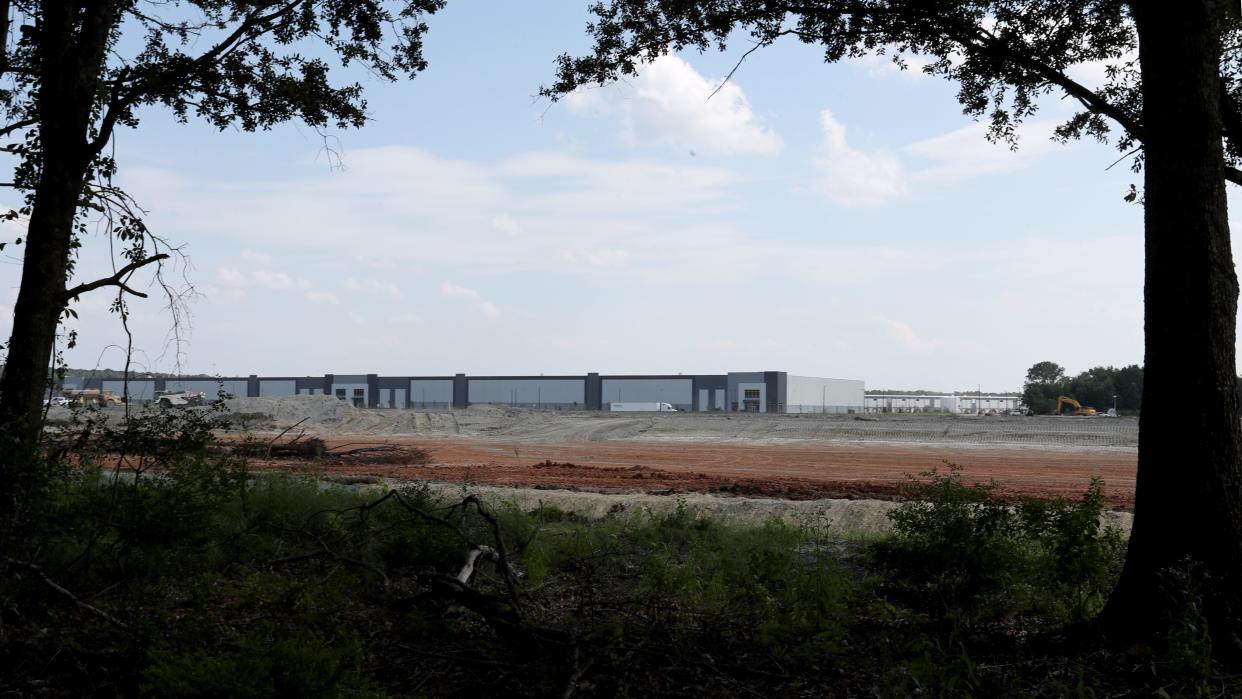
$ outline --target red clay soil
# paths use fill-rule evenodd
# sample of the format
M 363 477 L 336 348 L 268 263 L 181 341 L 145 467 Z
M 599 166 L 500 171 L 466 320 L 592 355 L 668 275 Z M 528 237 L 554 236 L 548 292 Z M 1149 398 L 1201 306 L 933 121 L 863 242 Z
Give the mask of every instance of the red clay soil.
M 966 482 L 996 480 L 1001 496 L 1078 496 L 1085 490 L 1092 476 L 1104 478 L 1106 500 L 1111 508 L 1129 509 L 1133 503 L 1137 453 L 1132 449 L 1067 450 L 1032 447 L 995 448 L 819 443 L 811 445 L 762 445 L 635 441 L 616 441 L 538 444 L 487 439 L 472 440 L 389 438 L 365 443 L 418 445 L 431 451 L 431 463 L 423 465 L 328 466 L 330 473 L 379 476 L 448 482 L 470 482 L 541 488 L 561 488 L 604 492 L 643 491 L 655 493 L 708 492 L 794 499 L 841 498 L 893 498 L 907 475 L 938 468 L 944 473 L 947 462 L 960 466 Z M 329 447 L 340 443 L 361 444 L 357 440 L 329 439 Z M 272 467 L 288 468 L 287 462 Z

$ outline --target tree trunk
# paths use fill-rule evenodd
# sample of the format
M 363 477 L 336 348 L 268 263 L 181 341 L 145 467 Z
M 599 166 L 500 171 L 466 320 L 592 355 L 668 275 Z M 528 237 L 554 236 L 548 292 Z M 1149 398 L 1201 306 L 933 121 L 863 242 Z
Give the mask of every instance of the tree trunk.
M 1242 486 L 1242 470 L 1235 354 L 1238 283 L 1232 258 L 1223 172 L 1222 126 L 1219 106 L 1219 33 L 1216 3 L 1211 0 L 1133 2 L 1142 75 L 1145 176 L 1145 362 L 1134 526 L 1121 579 L 1102 616 L 1104 630 L 1126 640 L 1152 639 L 1187 611 L 1176 603 L 1178 594 L 1202 595 L 1202 609 L 1218 654 L 1242 653 Z M 1177 583 L 1168 576 L 1171 570 L 1190 571 L 1191 584 Z
M 12 524 L 42 480 L 35 452 L 41 428 L 42 407 L 58 322 L 65 305 L 65 283 L 72 249 L 74 220 L 92 158 L 88 142 L 92 112 L 102 68 L 108 28 L 93 20 L 105 16 L 97 12 L 79 17 L 72 3 L 47 2 L 39 26 L 37 110 L 41 152 L 32 210 L 26 236 L 21 286 L 14 309 L 13 325 L 4 373 L 0 381 L 0 527 Z
M 50 172 L 44 169 L 27 232 L 21 285 L 13 313 L 13 324 L 3 378 L 0 382 L 0 426 L 4 441 L 0 446 L 0 464 L 4 465 L 5 493 L 14 484 L 9 478 L 20 478 L 21 462 L 29 462 L 41 427 L 42 401 L 48 386 L 48 373 L 59 317 L 64 308 L 65 281 L 71 245 L 74 214 L 81 191 L 82 173 Z

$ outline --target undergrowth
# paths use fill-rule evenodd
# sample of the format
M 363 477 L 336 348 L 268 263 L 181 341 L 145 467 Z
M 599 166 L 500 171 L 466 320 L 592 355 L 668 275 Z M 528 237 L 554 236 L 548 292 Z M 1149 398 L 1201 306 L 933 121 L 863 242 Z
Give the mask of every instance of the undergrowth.
M 1080 626 L 1098 611 L 1118 574 L 1123 534 L 1100 526 L 1103 483 L 1093 482 L 1080 499 L 999 503 L 990 484 L 965 484 L 956 468 L 912 478 L 891 535 L 869 543 L 843 538 L 825 526 L 771 521 L 758 526 L 730 524 L 698 515 L 683 502 L 667 514 L 633 513 L 589 522 L 547 505 L 528 511 L 471 497 L 442 497 L 415 483 L 393 491 L 326 484 L 312 475 L 248 473 L 245 461 L 214 446 L 209 424 L 184 415 L 135 427 L 94 432 L 128 449 L 129 465 L 106 459 L 97 439 L 60 450 L 57 487 L 22 537 L 12 537 L 0 586 L 0 692 L 21 695 L 86 696 L 625 696 L 786 693 L 846 696 L 1026 696 L 1229 695 L 1242 687 L 1211 663 L 1189 573 L 1169 575 L 1169 595 L 1185 601 L 1186 620 L 1140 671 L 1124 652 L 1056 645 L 1057 633 Z

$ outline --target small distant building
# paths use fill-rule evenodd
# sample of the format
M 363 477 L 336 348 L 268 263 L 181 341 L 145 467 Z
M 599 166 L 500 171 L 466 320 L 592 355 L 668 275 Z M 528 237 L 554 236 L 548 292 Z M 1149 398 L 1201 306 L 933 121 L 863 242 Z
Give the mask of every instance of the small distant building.
M 913 395 L 866 394 L 864 398 L 865 412 L 872 413 L 914 413 L 937 412 L 960 414 L 974 414 L 990 412 L 998 413 L 1021 408 L 1021 397 L 1014 395 L 980 394 L 976 395 Z

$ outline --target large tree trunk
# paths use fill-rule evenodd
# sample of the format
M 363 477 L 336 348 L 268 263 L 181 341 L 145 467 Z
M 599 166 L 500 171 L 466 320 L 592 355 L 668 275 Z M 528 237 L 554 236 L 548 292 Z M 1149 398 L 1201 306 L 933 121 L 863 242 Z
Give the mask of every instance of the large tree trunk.
M 27 232 L 21 285 L 15 307 L 6 365 L 0 384 L 0 528 L 13 523 L 40 480 L 40 466 L 34 457 L 41 426 L 42 403 L 59 319 L 65 305 L 66 276 L 72 248 L 74 220 L 92 157 L 87 141 L 106 45 L 107 27 L 98 20 L 108 17 L 100 11 L 79 16 L 72 3 L 47 2 L 40 23 L 38 104 L 40 155 L 35 195 Z
M 28 227 L 21 285 L 14 309 L 13 322 L 4 374 L 0 384 L 0 442 L 1 493 L 19 498 L 35 468 L 34 449 L 41 429 L 42 403 L 48 384 L 48 370 L 60 315 L 64 307 L 65 280 L 72 238 L 72 226 L 82 180 L 81 173 L 52 173 L 45 169 L 36 195 L 34 208 Z
M 1102 617 L 1105 629 L 1123 638 L 1152 638 L 1178 611 L 1167 570 L 1189 570 L 1193 582 L 1185 592 L 1203 595 L 1204 612 L 1218 653 L 1242 653 L 1238 640 L 1242 628 L 1242 471 L 1235 355 L 1238 284 L 1232 259 L 1223 168 L 1217 8 L 1212 0 L 1133 2 L 1142 74 L 1145 175 L 1145 363 L 1134 527 L 1121 579 Z

